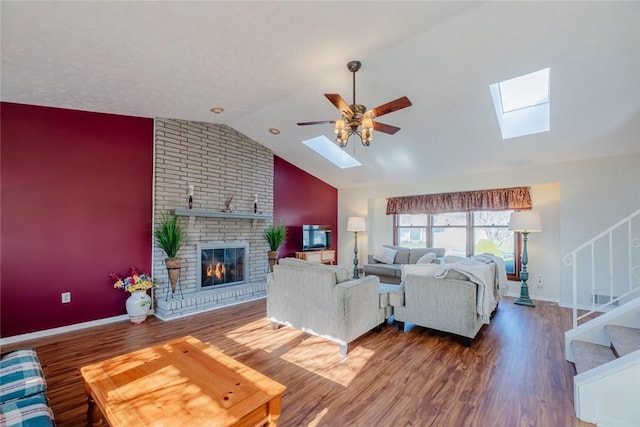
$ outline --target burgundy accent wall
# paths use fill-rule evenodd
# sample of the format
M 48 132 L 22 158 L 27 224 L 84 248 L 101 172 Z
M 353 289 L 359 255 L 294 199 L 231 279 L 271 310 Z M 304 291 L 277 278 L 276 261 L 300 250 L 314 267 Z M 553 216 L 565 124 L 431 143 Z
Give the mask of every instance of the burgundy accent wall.
M 1 140 L 0 301 L 0 336 L 5 337 L 125 314 L 126 292 L 113 289 L 109 272 L 126 273 L 129 265 L 135 265 L 145 272 L 150 271 L 151 246 L 153 148 L 153 120 L 149 119 L 7 103 L 0 104 Z M 61 292 L 71 292 L 71 303 L 61 304 Z
M 331 246 L 336 252 L 337 260 L 337 243 L 339 231 L 337 227 L 338 197 L 338 190 L 306 172 L 274 155 L 274 223 L 281 222 L 288 227 L 287 240 L 279 250 L 280 257 L 295 256 L 295 251 L 302 251 L 302 224 L 315 224 L 330 225 L 332 229 L 332 237 Z
M 108 277 L 109 272 L 127 273 L 131 264 L 148 273 L 151 268 L 152 233 L 153 119 L 0 102 L 0 337 L 7 337 L 126 314 L 124 303 L 129 294 L 112 288 L 113 281 Z M 281 221 L 289 227 L 288 240 L 280 250 L 280 256 L 292 256 L 301 249 L 301 226 L 309 223 L 330 225 L 333 229 L 332 247 L 337 249 L 337 189 L 274 155 L 274 221 Z M 71 303 L 61 304 L 61 292 L 71 292 Z

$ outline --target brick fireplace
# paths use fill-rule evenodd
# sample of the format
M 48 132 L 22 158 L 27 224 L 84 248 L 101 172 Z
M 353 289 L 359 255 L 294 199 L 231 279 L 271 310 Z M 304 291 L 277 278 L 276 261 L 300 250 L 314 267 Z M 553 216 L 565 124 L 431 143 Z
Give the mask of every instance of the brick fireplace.
M 165 253 L 156 246 L 153 251 L 153 276 L 160 282 L 160 288 L 155 290 L 154 309 L 157 316 L 163 319 L 170 319 L 256 299 L 266 297 L 266 276 L 268 272 L 267 243 L 263 235 L 266 226 L 272 222 L 273 206 L 273 153 L 267 148 L 227 126 L 173 119 L 156 118 L 155 123 L 154 205 L 154 218 L 167 211 L 179 215 L 179 221 L 186 233 L 186 240 L 177 256 L 183 258 L 178 291 L 171 292 L 164 263 Z M 188 206 L 189 193 L 192 193 L 192 208 Z M 216 267 L 221 279 L 215 279 Z M 234 258 L 243 254 L 242 262 Z M 257 197 L 257 213 L 253 206 Z M 241 274 L 243 280 L 235 280 Z M 207 258 L 203 261 L 202 250 Z

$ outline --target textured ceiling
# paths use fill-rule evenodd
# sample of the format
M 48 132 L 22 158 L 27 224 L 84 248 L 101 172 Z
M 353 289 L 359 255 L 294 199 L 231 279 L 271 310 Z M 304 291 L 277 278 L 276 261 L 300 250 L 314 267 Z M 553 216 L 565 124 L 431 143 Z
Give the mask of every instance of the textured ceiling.
M 343 188 L 383 182 L 401 185 L 402 181 L 640 152 L 640 2 L 74 2 L 1 2 L 1 99 L 5 101 L 145 117 L 167 117 L 226 124 L 273 150 L 279 156 L 336 187 Z M 320 135 L 333 139 L 332 125 L 298 127 L 295 122 L 337 119 L 337 111 L 322 94 L 338 93 L 351 103 L 351 75 L 345 65 L 354 58 L 364 63 L 357 75 L 357 101 L 371 108 L 406 94 L 414 106 L 384 116 L 380 121 L 403 128 L 394 136 L 377 133 L 369 149 L 355 144 L 355 155 L 364 166 L 341 171 L 309 150 L 300 141 Z M 493 109 L 488 85 L 546 67 L 551 67 L 551 132 L 503 141 Z M 215 116 L 208 109 L 222 105 L 225 113 Z M 277 137 L 268 132 L 270 126 L 282 130 Z M 353 152 L 353 138 L 346 150 Z

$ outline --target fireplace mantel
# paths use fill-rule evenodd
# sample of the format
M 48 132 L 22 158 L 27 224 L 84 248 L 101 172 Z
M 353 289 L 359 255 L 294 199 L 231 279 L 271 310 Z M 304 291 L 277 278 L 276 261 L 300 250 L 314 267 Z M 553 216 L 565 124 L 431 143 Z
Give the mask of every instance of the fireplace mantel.
M 217 218 L 242 219 L 263 220 L 268 220 L 272 219 L 272 215 L 268 214 L 245 212 L 231 212 L 211 211 L 199 209 L 171 209 L 170 211 L 172 215 L 181 216 L 206 217 Z

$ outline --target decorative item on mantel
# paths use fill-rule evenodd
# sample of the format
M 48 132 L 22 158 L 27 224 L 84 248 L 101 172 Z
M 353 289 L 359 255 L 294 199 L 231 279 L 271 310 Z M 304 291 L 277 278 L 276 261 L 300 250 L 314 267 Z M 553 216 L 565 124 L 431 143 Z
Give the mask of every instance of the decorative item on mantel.
M 188 208 L 192 210 L 193 204 L 194 186 L 195 185 L 188 185 Z
M 126 301 L 126 310 L 132 324 L 139 324 L 145 321 L 151 306 L 151 299 L 146 291 L 157 286 L 156 282 L 151 276 L 139 272 L 135 266 L 131 266 L 129 276 L 124 278 L 120 275 L 116 273 L 110 273 L 109 276 L 116 281 L 112 287 L 122 289 L 131 294 Z
M 223 211 L 224 212 L 235 212 L 235 207 L 232 203 L 232 201 L 234 197 L 234 195 L 229 195 L 231 196 L 228 196 L 225 202 L 225 207 Z
M 273 267 L 276 263 L 278 259 L 278 251 L 279 247 L 283 244 L 286 239 L 287 230 L 286 226 L 281 223 L 277 225 L 270 225 L 265 231 L 265 237 L 269 245 L 270 249 L 268 253 L 269 267 L 271 272 L 273 271 Z
M 178 216 L 171 216 L 165 212 L 160 215 L 160 220 L 156 225 L 154 229 L 154 236 L 156 243 L 167 255 L 165 262 L 172 292 L 172 297 L 175 292 L 178 285 L 182 261 L 177 255 L 182 245 L 184 238 L 184 232 L 178 222 Z M 169 294 L 167 291 L 167 299 Z M 182 292 L 180 288 L 181 296 Z

